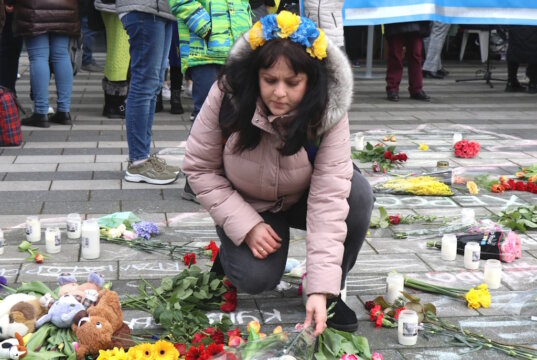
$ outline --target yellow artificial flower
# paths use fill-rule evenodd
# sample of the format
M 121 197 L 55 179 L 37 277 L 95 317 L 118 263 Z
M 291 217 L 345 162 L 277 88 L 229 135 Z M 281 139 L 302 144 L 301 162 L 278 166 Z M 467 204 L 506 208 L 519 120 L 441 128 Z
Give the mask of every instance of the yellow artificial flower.
M 478 297 L 479 299 L 479 304 L 483 307 L 488 309 L 491 303 L 491 297 L 489 292 L 487 291 L 489 290 L 481 290 Z
M 163 340 L 159 340 L 153 345 L 154 355 L 154 360 L 177 360 L 179 356 L 179 352 L 172 343 Z
M 249 42 L 252 49 L 253 50 L 257 49 L 259 46 L 263 46 L 265 43 L 263 36 L 262 26 L 261 22 L 257 21 L 252 27 L 249 32 Z
M 478 290 L 488 290 L 488 285 L 485 283 L 483 283 L 479 285 L 475 288 Z
M 276 16 L 276 20 L 279 28 L 281 30 L 279 34 L 281 38 L 287 38 L 296 31 L 299 26 L 301 22 L 300 17 L 295 14 L 288 11 L 282 11 Z
M 475 195 L 479 193 L 479 191 L 478 187 L 476 183 L 472 181 L 468 181 L 466 185 L 468 189 L 470 194 Z
M 428 145 L 424 144 L 419 144 L 419 150 L 426 151 L 429 149 Z
M 97 359 L 100 360 L 125 360 L 126 358 L 126 354 L 123 348 L 119 348 L 115 347 L 111 350 L 99 350 L 99 355 Z
M 472 288 L 465 294 L 465 298 L 468 304 L 468 308 L 478 309 L 480 306 L 479 300 L 478 291 Z
M 306 49 L 306 50 L 311 56 L 320 60 L 326 58 L 327 54 L 326 55 L 327 44 L 324 31 L 320 29 L 318 29 L 319 31 L 319 35 L 311 47 Z
M 141 359 L 152 360 L 154 359 L 153 352 L 153 345 L 148 343 L 143 343 L 136 346 L 137 350 L 137 359 Z
M 139 358 L 138 355 L 139 351 L 137 347 L 138 346 L 136 346 L 129 348 L 129 349 L 126 356 L 126 360 L 136 360 Z

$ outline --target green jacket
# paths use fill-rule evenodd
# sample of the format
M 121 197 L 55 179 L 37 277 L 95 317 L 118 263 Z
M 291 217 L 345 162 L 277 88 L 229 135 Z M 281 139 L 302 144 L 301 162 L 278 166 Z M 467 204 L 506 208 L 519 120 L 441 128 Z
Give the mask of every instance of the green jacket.
M 248 0 L 169 0 L 171 12 L 177 17 L 178 21 L 181 67 L 183 73 L 190 67 L 209 64 L 225 64 L 229 51 L 236 39 L 251 27 L 250 9 Z

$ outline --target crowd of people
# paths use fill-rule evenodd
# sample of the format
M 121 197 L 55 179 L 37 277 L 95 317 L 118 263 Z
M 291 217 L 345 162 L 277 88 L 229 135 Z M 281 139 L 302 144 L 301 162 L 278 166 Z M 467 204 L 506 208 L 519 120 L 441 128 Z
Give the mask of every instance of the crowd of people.
M 85 46 L 81 70 L 103 73 L 102 85 L 104 96 L 103 117 L 125 119 L 128 150 L 126 181 L 165 185 L 176 181 L 182 170 L 186 176 L 183 198 L 200 202 L 214 220 L 222 245 L 212 271 L 225 275 L 241 290 L 253 294 L 274 288 L 283 274 L 289 246 L 289 227 L 307 230 L 307 282 L 306 325 L 313 324 L 318 336 L 327 325 L 345 331 L 355 331 L 358 323 L 354 311 L 347 306 L 340 296 L 346 276 L 355 263 L 368 228 L 374 200 L 370 186 L 351 161 L 348 110 L 351 104 L 354 79 L 350 62 L 344 52 L 342 0 L 312 0 L 303 0 L 304 13 L 299 16 L 299 2 L 284 0 L 28 0 L 0 0 L 3 30 L 0 46 L 0 84 L 14 91 L 23 40 L 29 56 L 32 114 L 22 120 L 22 125 L 47 128 L 52 123 L 71 125 L 70 107 L 73 81 L 72 41 L 82 34 Z M 442 65 L 441 56 L 449 25 L 436 22 L 385 24 L 384 31 L 387 45 L 386 97 L 391 101 L 399 101 L 399 88 L 403 74 L 403 54 L 406 47 L 410 99 L 431 101 L 423 88 L 423 77 L 444 78 L 449 73 Z M 151 152 L 151 134 L 155 113 L 163 109 L 163 86 L 167 72 L 170 80 L 169 97 L 172 114 L 182 114 L 181 91 L 183 79 L 192 83 L 192 125 L 182 169 L 172 166 Z M 537 34 L 534 27 L 511 27 L 509 50 L 507 54 L 509 80 L 505 91 L 526 91 L 537 94 Z M 102 28 L 106 35 L 106 61 L 103 67 L 94 60 L 92 53 L 92 34 Z M 49 84 L 53 73 L 57 92 L 56 111 L 49 115 Z M 517 72 L 520 63 L 527 64 L 528 89 L 518 83 Z M 327 308 L 334 308 L 334 317 L 327 318 Z

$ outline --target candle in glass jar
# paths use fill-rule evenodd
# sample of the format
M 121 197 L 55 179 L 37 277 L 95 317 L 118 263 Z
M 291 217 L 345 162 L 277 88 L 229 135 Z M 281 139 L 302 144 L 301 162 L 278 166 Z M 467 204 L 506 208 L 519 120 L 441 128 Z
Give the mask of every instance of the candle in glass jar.
M 56 227 L 57 228 L 54 228 L 50 227 L 46 229 L 45 234 L 45 238 L 46 252 L 51 254 L 58 253 L 61 251 L 61 233 L 60 229 Z
M 73 214 L 68 214 L 67 219 L 67 237 L 70 239 L 76 239 L 80 238 L 81 234 L 81 216 L 77 213 L 71 213 Z
M 385 299 L 389 304 L 393 304 L 397 298 L 402 297 L 401 291 L 405 290 L 404 289 L 404 275 L 397 273 L 390 273 L 387 277 L 386 282 L 387 286 L 386 299 Z
M 32 242 L 36 242 L 40 241 L 41 237 L 41 226 L 39 218 L 36 216 L 28 216 L 26 220 L 26 237 L 27 241 Z
M 479 268 L 480 254 L 480 250 L 481 248 L 478 242 L 469 242 L 465 245 L 464 252 L 464 268 L 472 270 L 476 270 Z
M 463 139 L 462 134 L 458 132 L 455 132 L 453 135 L 453 145 L 455 145 L 455 144 Z
M 81 231 L 82 243 L 81 256 L 85 259 L 97 259 L 100 255 L 100 236 L 99 227 L 98 223 L 96 219 L 90 219 L 92 220 L 87 220 L 82 223 Z
M 4 254 L 4 247 L 5 245 L 4 234 L 1 228 L 0 230 L 0 255 Z
M 418 326 L 419 326 L 417 313 L 412 310 L 404 310 L 400 312 L 398 319 L 398 340 L 399 344 L 404 345 L 415 345 L 417 341 L 418 333 Z
M 353 145 L 354 149 L 358 151 L 362 151 L 364 147 L 364 137 L 363 135 L 355 134 L 354 136 Z
M 456 259 L 457 251 L 457 240 L 456 235 L 452 234 L 446 234 L 442 236 L 441 247 L 441 258 L 446 261 L 453 261 Z
M 502 266 L 500 261 L 495 259 L 488 259 L 485 264 L 484 273 L 484 280 L 490 289 L 496 289 L 501 286 L 501 282 Z

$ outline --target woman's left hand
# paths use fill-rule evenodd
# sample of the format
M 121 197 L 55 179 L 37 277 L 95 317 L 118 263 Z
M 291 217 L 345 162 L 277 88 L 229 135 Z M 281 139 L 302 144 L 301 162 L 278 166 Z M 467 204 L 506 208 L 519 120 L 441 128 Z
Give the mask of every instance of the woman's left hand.
M 306 328 L 311 325 L 314 319 L 315 325 L 313 336 L 319 336 L 326 328 L 327 315 L 326 306 L 326 294 L 310 294 L 308 298 L 306 305 L 306 317 L 304 323 L 304 327 Z

